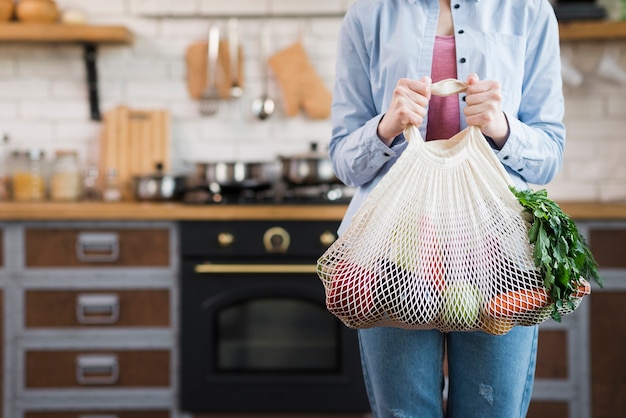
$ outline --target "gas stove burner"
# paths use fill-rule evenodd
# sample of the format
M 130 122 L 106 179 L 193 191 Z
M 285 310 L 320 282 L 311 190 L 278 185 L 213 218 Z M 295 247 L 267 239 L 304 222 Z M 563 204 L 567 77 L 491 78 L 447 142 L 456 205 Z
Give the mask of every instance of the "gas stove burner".
M 283 183 L 278 183 L 269 188 L 261 189 L 219 190 L 209 185 L 198 185 L 186 191 L 183 201 L 190 204 L 343 204 L 348 203 L 354 194 L 354 189 L 340 184 L 329 184 L 300 186 L 290 186 Z
M 289 188 L 285 191 L 285 201 L 299 201 L 313 203 L 347 203 L 352 197 L 354 193 L 352 189 L 342 185 L 338 185 L 322 184 L 324 185 L 301 186 Z

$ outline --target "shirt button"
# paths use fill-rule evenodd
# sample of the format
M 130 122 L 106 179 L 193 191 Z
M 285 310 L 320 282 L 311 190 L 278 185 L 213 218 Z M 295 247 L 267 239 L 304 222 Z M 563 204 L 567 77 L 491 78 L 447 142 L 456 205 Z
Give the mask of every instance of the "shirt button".
M 508 160 L 509 158 L 509 156 L 505 156 L 504 155 L 503 160 Z
M 523 171 L 523 168 L 521 168 L 516 171 L 521 172 Z
M 462 29 L 458 31 L 458 34 L 463 34 L 464 32 L 464 30 Z
M 386 157 L 387 157 L 391 156 L 389 154 L 385 152 L 383 155 Z
M 462 96 L 462 101 L 465 102 L 466 100 L 466 96 Z
M 460 8 L 460 4 L 455 4 L 454 7 L 455 9 L 459 9 Z
M 465 63 L 466 62 L 466 58 L 462 58 L 458 61 L 460 61 L 460 63 Z

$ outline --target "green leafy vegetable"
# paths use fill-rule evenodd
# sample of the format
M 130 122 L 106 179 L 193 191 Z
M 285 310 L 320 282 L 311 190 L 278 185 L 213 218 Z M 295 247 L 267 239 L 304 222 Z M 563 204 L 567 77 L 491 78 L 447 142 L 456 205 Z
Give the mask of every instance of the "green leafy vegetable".
M 544 281 L 544 285 L 554 303 L 553 305 L 552 318 L 557 321 L 562 320 L 558 308 L 565 306 L 572 307 L 573 301 L 572 295 L 577 291 L 581 278 L 592 280 L 603 287 L 603 280 L 598 270 L 598 265 L 588 247 L 584 238 L 579 232 L 574 221 L 553 201 L 548 196 L 546 190 L 533 191 L 529 190 L 517 190 L 511 186 L 511 190 L 530 217 L 531 226 L 528 232 L 529 241 L 534 247 L 533 255 L 535 264 L 541 271 Z

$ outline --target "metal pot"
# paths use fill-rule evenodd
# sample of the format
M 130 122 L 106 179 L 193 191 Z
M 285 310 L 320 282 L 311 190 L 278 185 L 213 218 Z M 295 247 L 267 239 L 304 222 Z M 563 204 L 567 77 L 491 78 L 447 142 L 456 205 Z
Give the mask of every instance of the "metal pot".
M 164 173 L 162 163 L 157 163 L 155 174 L 135 176 L 134 179 L 133 189 L 135 198 L 140 201 L 172 201 L 181 199 L 186 189 L 186 180 L 184 176 L 179 176 L 169 175 Z
M 198 162 L 196 165 L 196 178 L 205 182 L 211 187 L 217 186 L 220 192 L 238 192 L 245 189 L 252 190 L 262 190 L 270 187 L 279 177 L 279 168 L 276 162 L 208 162 L 204 163 Z
M 294 185 L 310 185 L 333 184 L 340 183 L 333 170 L 332 164 L 327 153 L 317 152 L 318 143 L 311 143 L 310 148 L 310 152 L 304 154 L 287 157 L 279 157 L 282 163 L 282 167 L 283 179 L 287 182 Z

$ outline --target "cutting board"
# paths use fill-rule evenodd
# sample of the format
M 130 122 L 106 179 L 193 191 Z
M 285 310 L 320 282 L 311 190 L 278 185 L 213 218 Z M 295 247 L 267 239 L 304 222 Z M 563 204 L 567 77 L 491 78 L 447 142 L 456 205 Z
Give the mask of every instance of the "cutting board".
M 166 173 L 170 166 L 170 116 L 168 110 L 137 110 L 122 105 L 105 112 L 103 129 L 100 146 L 100 169 L 102 181 L 111 169 L 115 169 L 124 200 L 132 200 L 132 181 L 134 176 L 154 173 L 157 162 L 163 164 L 163 168 Z

